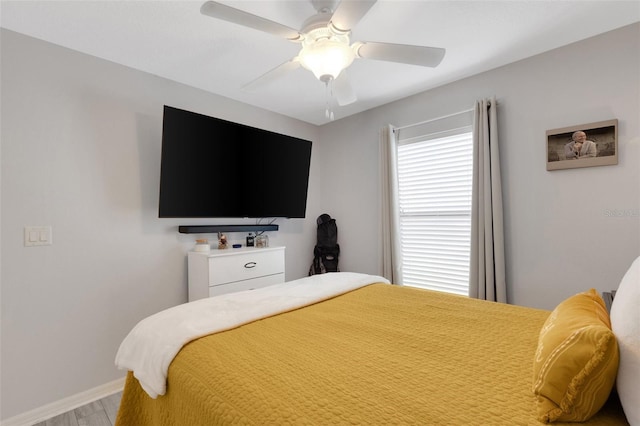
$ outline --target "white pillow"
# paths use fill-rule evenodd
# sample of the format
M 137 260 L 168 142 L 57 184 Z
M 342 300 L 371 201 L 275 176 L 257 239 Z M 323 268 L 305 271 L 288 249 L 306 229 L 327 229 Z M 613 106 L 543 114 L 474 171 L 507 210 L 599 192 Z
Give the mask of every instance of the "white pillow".
M 615 295 L 610 314 L 612 329 L 618 341 L 620 358 L 617 380 L 617 390 L 626 416 L 631 426 L 640 426 L 640 420 L 640 256 L 633 263 L 623 278 Z

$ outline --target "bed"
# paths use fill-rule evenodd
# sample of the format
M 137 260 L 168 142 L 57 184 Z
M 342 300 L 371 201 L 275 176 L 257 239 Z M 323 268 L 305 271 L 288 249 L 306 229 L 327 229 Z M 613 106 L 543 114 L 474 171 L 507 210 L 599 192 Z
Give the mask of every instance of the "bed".
M 187 425 L 410 425 L 542 425 L 540 389 L 534 390 L 534 358 L 541 355 L 540 340 L 549 324 L 550 312 L 389 284 L 384 278 L 341 273 L 316 276 L 253 291 L 226 295 L 182 305 L 142 321 L 126 338 L 116 357 L 117 366 L 129 370 L 116 422 L 116 426 Z M 602 405 L 584 424 L 610 426 L 628 424 L 615 391 L 607 392 Z M 617 358 L 617 352 L 608 354 L 610 359 Z M 566 424 L 560 416 L 555 424 Z

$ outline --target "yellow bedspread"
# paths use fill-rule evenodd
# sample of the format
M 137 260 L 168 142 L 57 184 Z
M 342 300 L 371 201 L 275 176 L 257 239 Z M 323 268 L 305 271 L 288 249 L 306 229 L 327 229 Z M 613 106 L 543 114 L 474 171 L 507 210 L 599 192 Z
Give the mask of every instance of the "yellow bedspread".
M 169 368 L 167 393 L 155 400 L 148 397 L 129 372 L 116 426 L 175 425 L 334 425 L 539 425 L 532 388 L 532 364 L 539 331 L 550 312 L 476 300 L 405 287 L 375 284 L 311 306 L 275 316 L 191 342 L 182 349 Z M 587 425 L 627 425 L 618 402 L 612 399 Z

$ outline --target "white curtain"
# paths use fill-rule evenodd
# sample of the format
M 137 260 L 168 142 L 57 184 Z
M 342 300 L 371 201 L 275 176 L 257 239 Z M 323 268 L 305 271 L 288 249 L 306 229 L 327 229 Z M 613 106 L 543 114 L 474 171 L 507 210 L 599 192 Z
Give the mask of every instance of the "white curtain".
M 380 131 L 380 165 L 381 175 L 380 179 L 381 189 L 381 205 L 382 265 L 382 275 L 393 283 L 402 284 L 401 257 L 399 229 L 399 218 L 397 170 L 397 143 L 393 127 L 389 125 Z
M 502 196 L 497 124 L 497 104 L 494 98 L 476 101 L 473 128 L 474 145 L 473 150 L 473 175 L 471 233 L 471 250 L 469 292 L 469 297 L 507 303 L 505 273 Z

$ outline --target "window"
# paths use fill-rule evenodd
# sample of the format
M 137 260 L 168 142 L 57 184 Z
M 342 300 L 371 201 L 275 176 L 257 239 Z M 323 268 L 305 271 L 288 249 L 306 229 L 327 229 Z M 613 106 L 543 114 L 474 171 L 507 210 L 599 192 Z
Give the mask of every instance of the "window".
M 398 191 L 400 214 L 400 239 L 403 283 L 407 285 L 459 294 L 468 295 L 471 221 L 472 173 L 472 134 L 470 128 L 465 128 L 452 135 L 433 137 L 415 137 L 410 140 L 399 140 L 397 157 Z

